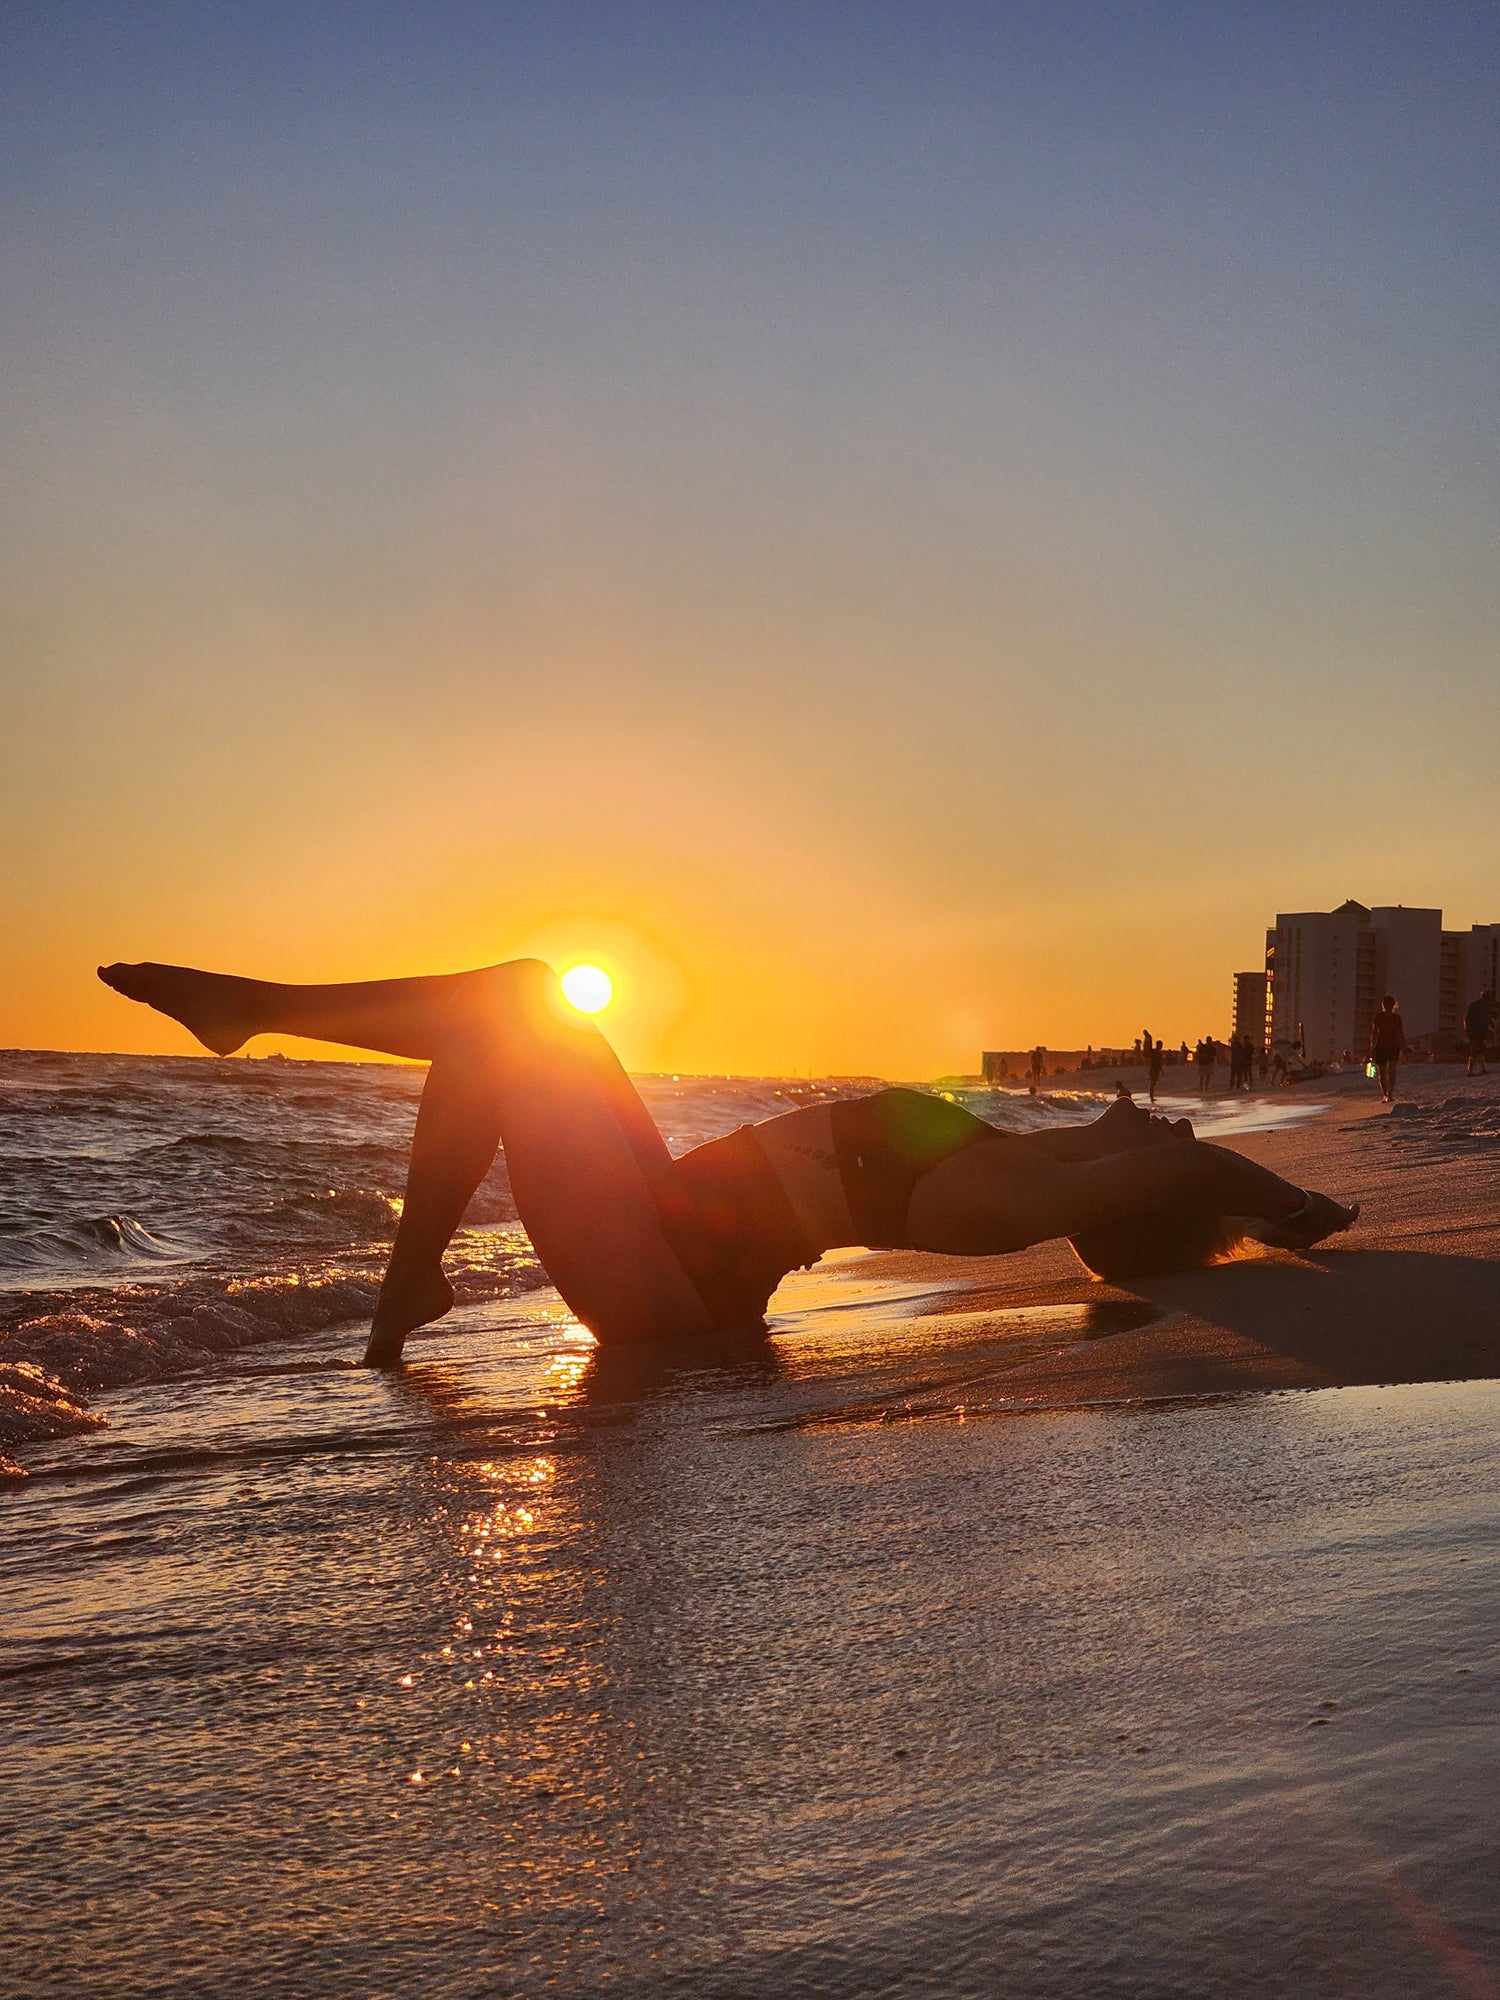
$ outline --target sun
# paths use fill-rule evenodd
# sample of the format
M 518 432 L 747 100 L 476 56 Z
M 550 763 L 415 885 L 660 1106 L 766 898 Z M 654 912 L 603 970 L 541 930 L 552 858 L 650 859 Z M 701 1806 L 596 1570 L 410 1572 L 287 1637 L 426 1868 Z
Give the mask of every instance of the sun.
M 584 1014 L 598 1014 L 608 1007 L 613 997 L 613 981 L 603 969 L 595 965 L 585 963 L 573 965 L 562 974 L 560 983 L 565 997 L 574 1008 Z

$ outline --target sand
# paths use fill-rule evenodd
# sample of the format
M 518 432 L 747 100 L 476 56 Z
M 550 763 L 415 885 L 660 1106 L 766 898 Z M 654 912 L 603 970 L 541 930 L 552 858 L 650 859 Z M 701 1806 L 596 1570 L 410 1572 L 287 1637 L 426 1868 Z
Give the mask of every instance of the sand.
M 933 1309 L 974 1335 L 1015 1333 L 1027 1346 L 1005 1378 L 1005 1393 L 1019 1407 L 1346 1385 L 1455 1380 L 1500 1375 L 1500 1073 L 1468 1080 L 1460 1067 L 1433 1065 L 1404 1069 L 1397 1105 L 1387 1108 L 1363 1076 L 1331 1079 L 1299 1094 L 1318 1114 L 1290 1129 L 1245 1135 L 1228 1143 L 1293 1181 L 1362 1204 L 1357 1229 L 1306 1256 L 1247 1247 L 1234 1261 L 1202 1271 L 1112 1286 L 1090 1277 L 1066 1244 L 1046 1243 L 1018 1256 L 966 1262 L 900 1252 L 865 1263 L 867 1277 L 954 1285 Z M 1112 1331 L 1036 1355 L 1032 1328 L 1017 1310 L 1090 1305 Z M 1088 1087 L 1089 1077 L 1052 1079 L 1057 1087 Z

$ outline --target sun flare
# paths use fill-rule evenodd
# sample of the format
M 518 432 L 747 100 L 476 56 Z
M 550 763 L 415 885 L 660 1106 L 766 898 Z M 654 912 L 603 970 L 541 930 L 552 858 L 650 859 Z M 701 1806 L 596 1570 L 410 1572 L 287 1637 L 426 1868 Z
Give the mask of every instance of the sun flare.
M 608 1007 L 613 997 L 613 981 L 602 968 L 591 964 L 577 964 L 566 970 L 561 977 L 561 986 L 565 997 L 572 1007 L 584 1014 L 598 1014 Z

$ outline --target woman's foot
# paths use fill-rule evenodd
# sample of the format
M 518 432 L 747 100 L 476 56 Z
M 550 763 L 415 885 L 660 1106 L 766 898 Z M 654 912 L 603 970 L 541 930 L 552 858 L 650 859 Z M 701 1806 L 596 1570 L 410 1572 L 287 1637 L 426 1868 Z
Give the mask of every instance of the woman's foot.
M 255 982 L 231 976 L 147 962 L 139 964 L 118 963 L 97 969 L 99 978 L 110 988 L 175 1019 L 208 1048 L 220 1056 L 230 1056 L 260 1029 L 253 1004 Z
M 455 1293 L 439 1267 L 430 1267 L 422 1271 L 398 1275 L 389 1267 L 383 1281 L 362 1366 L 391 1368 L 400 1364 L 405 1338 L 416 1328 L 446 1316 L 455 1303 Z
M 1351 1229 L 1359 1214 L 1359 1204 L 1344 1207 L 1323 1194 L 1307 1191 L 1300 1207 L 1287 1216 L 1276 1221 L 1259 1220 L 1249 1226 L 1246 1233 L 1265 1246 L 1292 1250 L 1305 1250 L 1332 1235 Z

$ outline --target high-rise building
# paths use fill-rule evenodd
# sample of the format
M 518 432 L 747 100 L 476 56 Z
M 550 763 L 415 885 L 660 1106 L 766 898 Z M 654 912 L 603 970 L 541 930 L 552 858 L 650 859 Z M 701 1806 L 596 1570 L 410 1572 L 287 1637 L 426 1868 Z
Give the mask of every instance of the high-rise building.
M 1351 899 L 1332 912 L 1281 913 L 1266 934 L 1266 1011 L 1270 1038 L 1298 1043 L 1311 1060 L 1336 1060 L 1347 1050 L 1362 1057 L 1368 1041 L 1370 1023 L 1381 996 L 1392 992 L 1399 1002 L 1409 1040 L 1460 1029 L 1466 1002 L 1500 979 L 1500 925 L 1474 925 L 1469 932 L 1443 930 L 1441 910 L 1400 906 L 1365 906 Z M 1236 1021 L 1239 1017 L 1239 981 L 1247 975 L 1236 975 Z
M 1268 977 L 1265 971 L 1235 973 L 1234 980 L 1233 1035 L 1249 1035 L 1253 1046 L 1258 1050 L 1267 1045 L 1267 1007 Z
M 1278 913 L 1274 931 L 1268 934 L 1268 966 L 1272 1039 L 1298 1044 L 1310 1059 L 1336 1060 L 1344 1049 L 1362 1049 L 1377 999 L 1377 954 L 1372 910 L 1351 899 L 1332 912 Z
M 1487 990 L 1492 996 L 1500 994 L 1500 923 L 1473 925 L 1464 939 L 1464 977 L 1461 989 L 1465 1005 Z
M 1444 930 L 1440 936 L 1438 1026 L 1442 1031 L 1457 1032 L 1461 1027 L 1465 1004 L 1464 994 L 1468 939 L 1464 933 Z
M 1385 993 L 1393 993 L 1399 1002 L 1408 1038 L 1430 1035 L 1442 1025 L 1442 911 L 1389 905 L 1371 910 L 1376 942 L 1377 1001 Z

